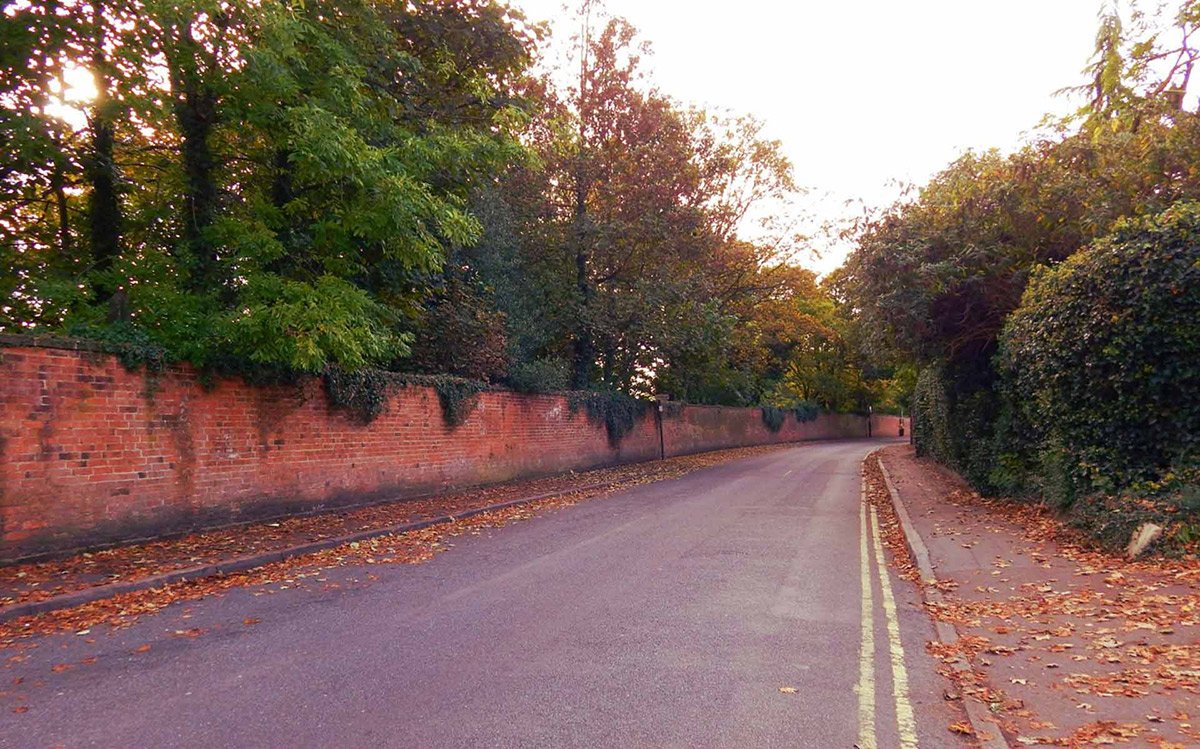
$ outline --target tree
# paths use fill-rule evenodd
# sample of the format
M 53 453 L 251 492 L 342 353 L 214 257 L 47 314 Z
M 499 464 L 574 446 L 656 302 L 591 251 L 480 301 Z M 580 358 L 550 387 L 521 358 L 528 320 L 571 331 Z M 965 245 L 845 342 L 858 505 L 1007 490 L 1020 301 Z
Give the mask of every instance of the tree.
M 1016 485 L 1003 465 L 1022 439 L 1011 395 L 1003 392 L 994 362 L 1002 329 L 1019 304 L 1032 274 L 1041 266 L 1056 266 L 1106 233 L 1121 219 L 1152 216 L 1178 201 L 1200 197 L 1195 164 L 1200 155 L 1200 115 L 1179 109 L 1177 99 L 1164 103 L 1163 93 L 1187 87 L 1191 9 L 1178 18 L 1184 41 L 1160 79 L 1153 63 L 1164 58 L 1158 35 L 1146 31 L 1145 16 L 1135 16 L 1133 42 L 1113 15 L 1102 19 L 1096 59 L 1089 71 L 1089 103 L 1079 117 L 1060 123 L 1014 154 L 967 154 L 932 179 L 912 200 L 902 202 L 863 226 L 857 248 L 833 282 L 837 295 L 856 310 L 871 349 L 885 360 L 922 366 L 926 393 L 944 393 L 949 445 L 941 454 L 985 490 Z
M 468 192 L 525 155 L 515 136 L 525 117 L 514 85 L 529 64 L 537 34 L 505 7 L 489 0 L 401 3 L 388 0 L 334 0 L 296 5 L 281 1 L 193 0 L 183 5 L 144 0 L 13 5 L 3 18 L 6 78 L 1 138 L 21 156 L 2 178 L 13 231 L 3 250 L 17 272 L 4 281 L 15 302 L 5 308 L 5 328 L 49 328 L 104 338 L 135 339 L 203 365 L 219 358 L 308 369 L 390 362 L 407 350 L 405 328 L 449 248 L 474 242 L 480 230 L 467 205 Z M 64 125 L 39 105 L 73 65 L 85 68 L 95 82 L 96 96 L 77 105 L 88 119 L 80 131 Z
M 505 315 L 497 310 L 491 293 L 471 268 L 452 257 L 446 266 L 433 292 L 426 300 L 417 326 L 411 360 L 405 363 L 406 367 L 432 374 L 445 373 L 482 381 L 499 381 L 507 374 L 509 365 L 505 331 Z

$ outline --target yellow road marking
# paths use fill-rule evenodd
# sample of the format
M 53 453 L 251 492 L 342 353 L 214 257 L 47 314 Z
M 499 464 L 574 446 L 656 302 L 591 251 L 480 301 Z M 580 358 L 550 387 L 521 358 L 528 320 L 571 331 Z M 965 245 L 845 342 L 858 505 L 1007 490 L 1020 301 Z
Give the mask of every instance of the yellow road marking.
M 858 695 L 859 749 L 876 749 L 875 720 L 874 638 L 872 581 L 870 571 L 870 556 L 868 546 L 868 532 L 866 516 L 865 484 L 861 493 L 860 510 L 860 564 L 862 600 L 861 617 L 861 643 L 859 661 L 859 680 L 856 688 Z
M 876 508 L 872 506 L 870 510 L 876 565 L 881 587 L 883 604 L 886 616 L 897 723 L 901 749 L 917 749 L 917 736 L 914 715 L 908 692 L 908 680 L 895 603 L 881 542 Z

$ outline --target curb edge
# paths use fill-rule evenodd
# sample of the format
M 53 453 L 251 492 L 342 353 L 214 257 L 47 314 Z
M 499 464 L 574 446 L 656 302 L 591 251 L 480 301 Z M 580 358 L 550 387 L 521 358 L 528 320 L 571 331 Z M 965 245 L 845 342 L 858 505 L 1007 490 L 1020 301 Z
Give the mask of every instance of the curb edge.
M 0 607 L 0 623 L 5 623 L 21 617 L 32 616 L 82 605 L 128 593 L 136 592 L 182 582 L 232 574 L 358 541 L 418 530 L 439 524 L 450 523 L 489 512 L 581 492 L 615 487 L 618 482 L 602 482 L 573 488 L 515 499 L 427 519 L 366 530 L 194 567 L 174 570 L 134 580 L 105 584 L 61 594 L 43 600 L 26 602 Z
M 928 550 L 916 529 L 882 459 L 876 450 L 867 458 L 874 457 L 880 468 L 904 536 L 905 542 L 917 565 L 921 577 L 919 588 L 923 599 L 930 604 L 941 604 L 944 600 L 940 591 L 931 585 L 937 580 L 930 558 Z M 983 749 L 1012 749 L 998 725 L 989 719 L 987 707 L 979 700 L 963 695 L 963 704 L 979 745 Z M 934 618 L 933 620 L 938 640 L 951 646 L 959 641 L 959 636 L 956 628 L 950 623 Z M 965 672 L 970 670 L 968 664 L 961 658 L 950 664 L 956 671 Z

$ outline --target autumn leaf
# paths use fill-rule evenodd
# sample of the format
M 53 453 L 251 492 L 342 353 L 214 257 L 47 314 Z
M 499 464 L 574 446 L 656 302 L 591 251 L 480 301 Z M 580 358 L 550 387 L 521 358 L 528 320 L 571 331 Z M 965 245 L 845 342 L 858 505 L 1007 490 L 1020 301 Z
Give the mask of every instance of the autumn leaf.
M 948 728 L 953 733 L 964 735 L 974 735 L 974 730 L 968 723 L 962 722 L 957 722 L 949 725 Z
M 779 692 L 786 694 L 794 694 L 798 692 L 797 688 L 790 686 L 779 687 Z
M 136 648 L 133 652 L 136 653 L 144 653 L 150 651 L 152 646 L 149 644 L 142 644 Z
M 243 620 L 243 625 L 249 626 L 257 624 L 261 622 L 259 618 L 248 617 Z
M 191 628 L 184 630 L 175 630 L 172 635 L 178 637 L 196 638 L 204 634 L 204 630 L 200 628 Z

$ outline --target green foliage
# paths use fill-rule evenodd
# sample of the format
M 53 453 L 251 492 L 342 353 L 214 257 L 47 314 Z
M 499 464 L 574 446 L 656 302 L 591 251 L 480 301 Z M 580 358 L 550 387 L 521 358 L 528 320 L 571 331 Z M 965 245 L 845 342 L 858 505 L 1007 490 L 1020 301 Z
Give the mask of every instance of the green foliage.
M 187 361 L 205 373 L 291 379 L 322 372 L 332 401 L 369 421 L 385 406 L 389 379 L 376 368 L 508 383 L 524 391 L 562 391 L 564 362 L 574 387 L 747 406 L 768 402 L 787 409 L 810 400 L 825 409 L 861 409 L 875 396 L 851 325 L 812 273 L 782 261 L 798 248 L 792 229 L 770 222 L 754 242 L 737 235 L 745 214 L 795 192 L 790 163 L 759 121 L 685 108 L 645 82 L 636 31 L 621 19 L 605 18 L 579 37 L 582 64 L 572 85 L 555 89 L 556 76 L 530 76 L 543 32 L 500 0 L 310 0 L 116 0 L 64 10 L 53 3 L 10 3 L 0 17 L 0 139 L 7 157 L 0 177 L 0 333 L 75 334 L 120 345 L 129 363 Z M 99 89 L 70 122 L 53 114 L 71 67 L 84 68 Z M 446 381 L 442 390 L 449 424 L 465 418 L 474 387 Z M 623 435 L 632 406 L 598 405 L 611 435 Z
M 352 371 L 330 366 L 323 374 L 323 381 L 327 395 L 332 406 L 346 411 L 362 424 L 368 424 L 383 413 L 386 408 L 390 392 L 397 382 L 387 373 L 376 369 L 366 368 Z
M 1157 476 L 1183 457 L 1196 454 L 1200 445 L 1200 403 L 1193 395 L 1200 390 L 1200 204 L 1182 203 L 1154 217 L 1122 222 L 1111 234 L 1057 267 L 1038 272 L 1005 330 L 1001 366 L 1013 392 L 1021 394 L 1022 417 L 1030 424 L 1036 450 L 1051 445 L 1063 453 L 1060 482 L 1079 492 L 1109 491 Z
M 811 402 L 804 402 L 792 408 L 792 413 L 798 422 L 804 423 L 816 420 L 821 413 L 821 409 L 818 404 Z
M 479 394 L 485 389 L 486 385 L 478 381 L 444 375 L 440 375 L 432 378 L 432 384 L 438 396 L 441 406 L 445 423 L 452 427 L 459 426 L 465 422 L 477 403 Z
M 104 349 L 115 354 L 125 368 L 132 371 L 144 369 L 148 372 L 162 372 L 169 362 L 168 352 L 162 347 L 154 342 L 142 329 L 126 324 L 119 324 L 92 329 L 80 328 L 68 331 L 71 336 L 96 342 L 102 344 Z
M 346 281 L 330 276 L 322 276 L 313 284 L 289 281 L 265 275 L 254 278 L 244 295 L 245 306 L 229 320 L 229 351 L 250 361 L 268 365 L 279 364 L 303 371 L 315 372 L 330 364 L 351 369 L 391 360 L 408 352 L 408 337 L 396 331 L 394 313 L 363 290 Z
M 322 373 L 326 392 L 333 407 L 345 410 L 362 424 L 368 424 L 384 412 L 390 395 L 396 388 L 415 385 L 430 387 L 436 392 L 446 426 L 456 427 L 465 422 L 477 403 L 479 394 L 486 388 L 486 383 L 448 375 L 431 376 L 399 374 L 371 368 L 348 370 L 337 367 L 329 367 Z
M 912 402 L 916 449 L 957 469 L 981 491 L 1040 497 L 1055 507 L 1074 507 L 1082 497 L 1118 491 L 1128 482 L 1151 476 L 1197 448 L 1188 409 L 1181 420 L 1163 404 L 1188 401 L 1195 375 L 1174 363 L 1177 352 L 1190 350 L 1183 327 L 1168 335 L 1154 326 L 1171 326 L 1193 314 L 1188 295 L 1196 283 L 1173 258 L 1159 271 L 1176 274 L 1173 282 L 1149 272 L 1152 245 L 1174 246 L 1191 240 L 1144 235 L 1143 260 L 1109 264 L 1088 286 L 1068 271 L 1108 252 L 1095 249 L 1131 239 L 1103 239 L 1115 225 L 1139 226 L 1179 202 L 1200 199 L 1200 116 L 1183 108 L 1183 94 L 1196 53 L 1189 41 L 1199 19 L 1190 5 L 1169 35 L 1148 27 L 1150 15 L 1133 13 L 1134 24 L 1124 30 L 1113 13 L 1103 17 L 1088 83 L 1080 89 L 1089 99 L 1077 117 L 1047 127 L 1016 153 L 967 153 L 911 196 L 861 223 L 857 249 L 830 282 L 835 294 L 855 310 L 867 349 L 882 360 L 921 367 Z M 1073 284 L 1084 290 L 1058 294 Z M 1166 47 L 1181 37 L 1180 49 Z
M 821 406 L 817 403 L 805 401 L 789 408 L 785 408 L 769 405 L 760 407 L 763 422 L 772 433 L 778 433 L 785 423 L 788 416 L 793 416 L 798 423 L 804 423 L 816 420 L 822 411 Z
M 476 380 L 493 381 L 503 378 L 509 365 L 506 347 L 504 314 L 496 310 L 490 292 L 469 268 L 456 263 L 452 260 L 427 298 L 417 323 L 411 359 L 406 365 L 417 371 L 432 373 L 445 373 Z
M 1171 556 L 1194 555 L 1200 550 L 1200 468 L 1195 463 L 1173 468 L 1156 480 L 1136 483 L 1114 494 L 1099 493 L 1083 496 L 1071 506 L 1068 518 L 1071 525 L 1082 530 L 1109 550 L 1118 551 L 1127 545 L 1133 533 L 1144 523 L 1153 523 L 1164 528 L 1163 537 L 1155 544 L 1158 552 Z
M 509 372 L 506 383 L 518 392 L 531 393 L 548 393 L 561 392 L 568 389 L 570 376 L 568 364 L 560 359 L 543 358 L 514 365 Z
M 957 463 L 950 430 L 950 405 L 942 366 L 932 364 L 922 369 L 917 378 L 912 399 L 912 441 L 917 455 L 931 457 L 947 465 L 953 465 Z
M 637 423 L 653 406 L 652 402 L 641 400 L 619 392 L 607 391 L 603 392 L 571 392 L 568 401 L 571 413 L 577 413 L 581 408 L 585 409 L 589 421 L 605 426 L 609 444 L 615 448 L 627 434 L 633 430 Z
M 764 406 L 760 409 L 763 422 L 767 427 L 770 432 L 775 433 L 779 432 L 783 425 L 789 412 L 785 409 L 772 406 Z
M 535 33 L 503 6 L 489 0 L 397 4 L 367 0 L 318 0 L 312 3 L 187 0 L 182 4 L 151 1 L 83 6 L 72 13 L 55 12 L 53 4 L 14 5 L 0 19 L 4 53 L 0 61 L 0 140 L 13 155 L 0 176 L 0 263 L 13 270 L 0 279 L 8 303 L 0 308 L 0 332 L 78 330 L 101 339 L 114 336 L 149 340 L 173 358 L 203 366 L 222 358 L 305 371 L 391 364 L 408 354 L 410 319 L 450 247 L 476 241 L 480 226 L 467 209 L 467 192 L 527 156 L 516 135 L 525 122 L 517 90 L 531 61 Z M 100 95 L 79 105 L 79 125 L 63 122 L 48 109 L 72 64 L 90 71 Z

